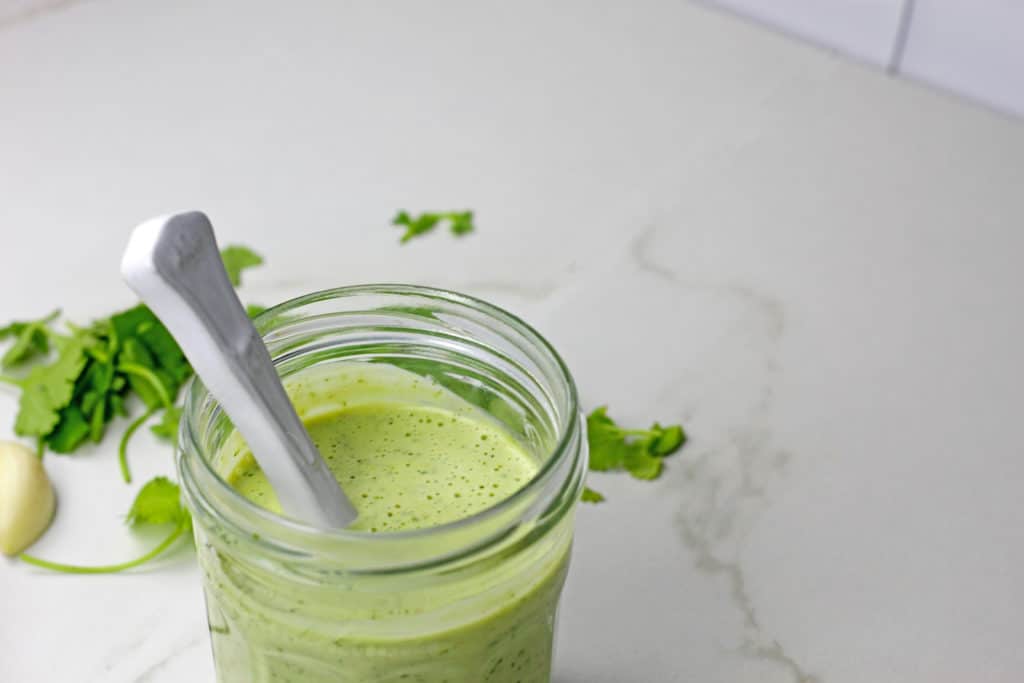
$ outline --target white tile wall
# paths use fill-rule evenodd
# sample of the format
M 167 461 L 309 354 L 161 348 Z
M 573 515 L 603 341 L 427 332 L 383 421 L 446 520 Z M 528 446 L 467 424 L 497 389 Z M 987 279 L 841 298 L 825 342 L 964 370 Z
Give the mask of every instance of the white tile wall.
M 705 4 L 741 14 L 793 35 L 829 47 L 897 73 L 964 95 L 1005 112 L 1024 116 L 1024 0 L 697 0 Z
M 723 7 L 766 23 L 798 36 L 841 51 L 880 66 L 887 66 L 891 55 L 904 0 L 703 0 L 706 4 Z
M 1024 115 L 1024 0 L 916 0 L 900 71 L 906 75 L 968 95 L 997 108 Z

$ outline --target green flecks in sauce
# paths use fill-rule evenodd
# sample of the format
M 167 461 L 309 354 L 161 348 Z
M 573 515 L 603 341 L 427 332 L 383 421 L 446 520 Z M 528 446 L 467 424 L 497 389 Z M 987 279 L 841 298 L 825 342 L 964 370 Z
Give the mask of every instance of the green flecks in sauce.
M 200 542 L 197 554 L 206 577 L 207 599 L 219 683 L 549 683 L 555 606 L 567 568 L 570 518 L 499 564 L 485 563 L 475 569 L 426 585 L 420 575 L 388 577 L 384 592 L 377 580 L 323 574 L 323 584 L 280 577 L 248 557 L 228 536 L 221 547 Z M 508 498 L 535 475 L 539 463 L 488 414 L 425 379 L 386 364 L 349 364 L 325 370 L 323 378 L 310 371 L 285 384 L 322 455 L 361 515 L 353 528 L 381 533 L 435 526 L 471 515 Z M 263 507 L 280 512 L 273 489 L 236 434 L 226 443 L 219 460 L 236 490 Z
M 360 515 L 350 529 L 374 532 L 408 530 L 435 526 L 461 519 L 493 505 L 521 488 L 536 473 L 537 463 L 508 435 L 484 420 L 472 419 L 441 408 L 394 402 L 357 405 L 314 418 L 306 424 L 312 439 Z M 228 480 L 245 497 L 270 510 L 280 513 L 280 507 L 268 480 L 250 455 L 242 459 Z

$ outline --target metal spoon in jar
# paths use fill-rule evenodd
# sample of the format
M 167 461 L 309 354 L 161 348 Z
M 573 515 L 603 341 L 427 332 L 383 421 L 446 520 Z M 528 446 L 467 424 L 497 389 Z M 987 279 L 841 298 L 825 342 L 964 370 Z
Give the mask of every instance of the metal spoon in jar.
M 242 306 L 226 274 L 209 219 L 202 212 L 188 212 L 152 218 L 134 229 L 121 262 L 122 277 L 167 327 L 212 395 L 217 399 L 244 439 L 275 491 L 285 514 L 322 528 L 341 528 L 355 520 L 357 514 L 309 437 L 282 384 L 265 345 Z

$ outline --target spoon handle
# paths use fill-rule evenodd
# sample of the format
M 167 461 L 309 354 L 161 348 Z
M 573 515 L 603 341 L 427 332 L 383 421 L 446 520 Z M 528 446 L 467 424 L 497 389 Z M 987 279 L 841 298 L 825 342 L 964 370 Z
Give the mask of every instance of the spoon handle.
M 209 219 L 202 212 L 188 212 L 153 218 L 139 225 L 133 232 L 120 265 L 124 279 L 172 333 L 203 383 L 219 402 L 245 440 L 276 493 L 285 514 L 323 528 L 344 527 L 358 515 L 311 440 L 286 393 L 264 343 L 243 308 L 227 276 Z

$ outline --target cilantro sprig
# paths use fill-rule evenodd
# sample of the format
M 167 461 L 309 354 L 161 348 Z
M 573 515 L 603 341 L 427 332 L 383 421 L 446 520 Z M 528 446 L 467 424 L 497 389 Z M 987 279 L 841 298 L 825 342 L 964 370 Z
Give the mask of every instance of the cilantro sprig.
M 58 454 L 72 454 L 88 441 L 101 442 L 114 418 L 128 416 L 141 403 L 142 413 L 128 424 L 118 445 L 118 460 L 124 482 L 132 482 L 127 455 L 130 438 L 152 417 L 161 412 L 161 420 L 150 429 L 156 437 L 174 443 L 181 414 L 177 401 L 181 389 L 194 372 L 174 338 L 147 306 L 141 304 L 83 326 L 67 322 L 58 330 L 59 311 L 34 321 L 16 321 L 0 328 L 0 341 L 14 340 L 0 360 L 4 370 L 13 370 L 19 374 L 0 374 L 0 381 L 20 389 L 19 404 L 14 427 L 15 434 L 36 440 L 41 458 L 47 449 Z M 58 571 L 78 573 L 108 573 L 136 567 L 160 555 L 191 528 L 191 519 L 181 503 L 178 486 L 159 476 L 142 487 L 127 518 L 133 528 L 158 524 L 173 524 L 173 528 L 163 542 L 141 557 L 121 564 L 85 567 L 50 562 L 26 554 L 21 558 L 28 563 Z M 243 270 L 262 264 L 262 257 L 247 247 L 229 246 L 221 252 L 230 280 L 238 286 Z
M 222 259 L 230 281 L 236 287 L 240 286 L 242 281 L 241 277 L 243 270 L 264 264 L 262 256 L 247 247 L 235 245 L 225 247 L 221 251 Z
M 251 318 L 255 318 L 267 309 L 267 307 L 260 304 L 253 303 L 246 305 L 246 314 Z
M 105 435 L 108 424 L 117 416 L 128 416 L 132 402 L 142 402 L 144 413 L 128 425 L 119 444 L 119 461 L 124 481 L 132 481 L 126 453 L 130 437 L 154 414 L 162 410 L 164 418 L 155 434 L 166 437 L 176 427 L 180 411 L 175 407 L 180 389 L 192 374 L 192 369 L 176 341 L 148 307 L 140 304 L 84 327 L 68 323 L 66 331 L 59 331 L 54 327 L 59 311 L 35 321 L 12 323 L 0 329 L 0 340 L 11 336 L 16 340 L 3 357 L 5 366 L 31 366 L 22 377 L 4 376 L 0 379 L 21 389 L 15 432 L 20 436 L 34 438 L 45 448 L 60 454 L 71 454 L 87 441 L 100 442 Z M 240 283 L 242 271 L 263 263 L 262 257 L 248 247 L 228 246 L 221 253 L 232 283 Z M 42 362 L 54 348 L 57 356 L 49 363 Z
M 182 503 L 179 486 L 164 477 L 157 477 L 144 485 L 136 497 L 125 520 L 131 528 L 136 529 L 153 526 L 171 526 L 171 530 L 161 542 L 143 555 L 132 560 L 116 564 L 92 566 L 82 566 L 50 561 L 27 554 L 21 554 L 18 558 L 29 564 L 50 570 L 66 573 L 81 574 L 94 574 L 115 573 L 141 566 L 157 557 L 173 546 L 178 539 L 190 532 L 192 527 L 192 518 Z
M 6 351 L 0 359 L 0 366 L 7 369 L 21 365 L 38 357 L 49 354 L 51 345 L 48 325 L 61 315 L 59 308 L 43 318 L 32 321 L 14 321 L 0 329 L 0 342 L 12 337 L 15 341 Z
M 636 479 L 651 480 L 658 478 L 662 472 L 664 458 L 676 452 L 686 442 L 686 434 L 680 425 L 661 426 L 657 421 L 648 429 L 626 429 L 619 426 L 607 413 L 607 406 L 601 406 L 587 416 L 587 430 L 591 470 L 603 472 L 618 470 L 627 472 Z M 604 497 L 594 490 L 586 488 L 580 500 L 593 503 L 603 502 Z
M 424 235 L 434 230 L 442 222 L 447 221 L 452 234 L 456 236 L 462 236 L 475 230 L 474 215 L 472 211 L 432 212 L 425 212 L 415 216 L 403 210 L 399 212 L 392 221 L 392 225 L 404 228 L 404 232 L 399 242 L 403 244 L 419 236 Z
M 48 325 L 45 333 L 57 350 L 56 358 L 50 364 L 36 363 L 22 378 L 9 380 L 22 390 L 14 430 L 20 436 L 38 439 L 47 449 L 60 454 L 72 454 L 87 441 L 101 442 L 109 424 L 116 416 L 128 416 L 130 402 L 135 398 L 144 405 L 146 418 L 158 410 L 172 408 L 182 386 L 192 374 L 192 369 L 172 336 L 147 307 L 141 304 L 85 327 L 69 325 L 69 333 L 59 332 Z M 127 438 L 140 426 L 137 421 L 130 426 L 122 443 L 122 454 Z M 122 469 L 126 483 L 132 479 L 124 463 Z

